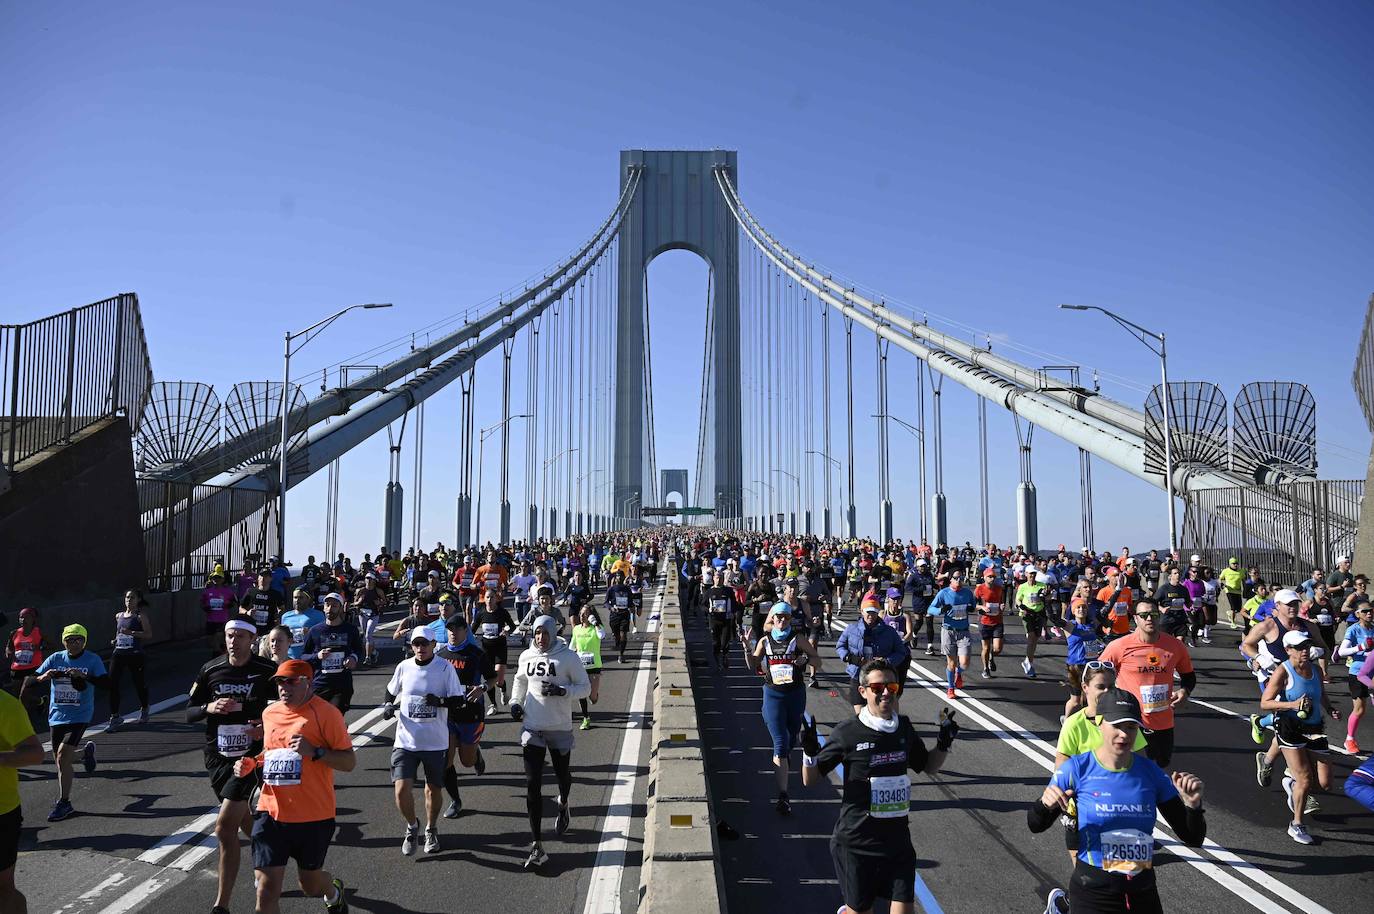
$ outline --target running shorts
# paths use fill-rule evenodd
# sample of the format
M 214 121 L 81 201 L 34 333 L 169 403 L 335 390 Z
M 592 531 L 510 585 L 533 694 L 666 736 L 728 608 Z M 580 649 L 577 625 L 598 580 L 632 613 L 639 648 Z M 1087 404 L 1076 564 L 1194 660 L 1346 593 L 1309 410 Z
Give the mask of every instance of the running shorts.
M 255 814 L 251 836 L 254 866 L 256 870 L 284 867 L 292 860 L 296 861 L 299 870 L 310 871 L 322 869 L 336 825 L 334 819 L 296 823 L 280 823 L 265 812 Z
M 1353 674 L 1349 676 L 1349 689 L 1352 700 L 1359 701 L 1370 697 L 1370 689 L 1366 686 Z
M 217 799 L 221 801 L 246 802 L 251 800 L 252 794 L 258 783 L 258 773 L 260 769 L 255 768 L 254 772 L 245 777 L 240 778 L 235 776 L 233 770 L 237 759 L 225 757 L 207 745 L 204 755 L 205 767 L 210 776 L 211 785 Z
M 1160 768 L 1167 769 L 1171 761 L 1174 748 L 1175 736 L 1173 728 L 1161 728 L 1144 733 L 1147 742 L 1146 751 L 1147 757 L 1154 761 Z
M 456 722 L 451 719 L 447 722 L 449 733 L 457 740 L 460 745 L 475 745 L 479 743 L 485 726 L 484 721 L 480 720 L 473 722 Z
M 858 853 L 831 839 L 830 846 L 831 856 L 845 904 L 852 910 L 861 911 L 873 909 L 876 898 L 886 898 L 893 902 L 910 904 L 915 901 L 914 888 L 916 857 L 908 839 L 904 848 L 896 848 L 883 855 Z
M 430 785 L 438 785 L 442 783 L 446 762 L 446 750 L 413 750 L 397 747 L 392 752 L 390 761 L 392 782 L 404 780 L 415 781 L 419 770 L 423 768 L 426 783 Z
M 574 745 L 574 732 L 570 730 L 540 730 L 536 731 L 522 730 L 520 738 L 520 743 L 522 747 L 532 746 L 538 748 L 546 748 L 566 753 L 571 751 Z
M 981 636 L 981 640 L 985 642 L 996 640 L 1004 640 L 1005 624 L 1002 620 L 992 625 L 984 624 L 980 626 Z
M 497 665 L 508 665 L 508 644 L 505 637 L 494 639 L 481 639 L 480 643 L 483 651 L 482 668 L 483 678 L 494 683 Z
M 0 816 L 0 872 L 12 869 L 16 864 L 22 825 L 22 803 L 10 811 Z
M 957 655 L 967 657 L 970 652 L 971 638 L 969 630 L 955 630 L 942 625 L 940 637 L 941 652 L 948 657 Z
M 65 744 L 74 748 L 79 744 L 90 722 L 83 722 L 52 725 L 50 730 L 51 744 L 54 747 Z
M 1330 749 L 1323 723 L 1307 724 L 1286 715 L 1276 717 L 1275 726 L 1278 744 L 1281 748 L 1296 749 L 1305 749 L 1315 753 L 1326 754 Z

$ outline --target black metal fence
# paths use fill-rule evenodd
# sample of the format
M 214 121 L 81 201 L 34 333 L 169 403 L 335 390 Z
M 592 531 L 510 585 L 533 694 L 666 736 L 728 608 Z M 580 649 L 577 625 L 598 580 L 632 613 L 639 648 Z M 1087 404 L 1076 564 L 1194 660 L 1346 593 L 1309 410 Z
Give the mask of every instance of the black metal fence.
M 201 586 L 216 564 L 221 564 L 230 576 L 248 563 L 256 564 L 277 552 L 276 498 L 268 492 L 140 478 L 138 486 L 150 591 L 159 592 Z
M 1244 567 L 1256 567 L 1265 581 L 1289 587 L 1308 579 L 1314 567 L 1329 573 L 1337 557 L 1353 555 L 1364 489 L 1364 480 L 1312 480 L 1286 483 L 1197 490 L 1188 494 L 1184 525 L 1185 553 L 1190 549 L 1214 567 L 1223 567 L 1229 556 L 1237 556 Z
M 0 467 L 12 472 L 17 464 L 50 447 L 70 441 L 73 435 L 100 420 L 123 412 L 136 432 L 152 383 L 152 373 L 137 296 L 124 292 L 112 298 L 24 324 L 0 325 Z

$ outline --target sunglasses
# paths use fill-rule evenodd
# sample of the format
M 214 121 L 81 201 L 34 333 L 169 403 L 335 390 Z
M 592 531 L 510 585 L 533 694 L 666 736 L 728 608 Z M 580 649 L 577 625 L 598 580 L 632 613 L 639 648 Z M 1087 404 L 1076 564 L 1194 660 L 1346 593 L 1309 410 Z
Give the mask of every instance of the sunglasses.
M 1110 661 L 1089 660 L 1085 664 L 1085 669 L 1108 669 L 1115 670 L 1115 664 Z
M 866 684 L 864 687 L 876 694 L 880 694 L 886 692 L 896 696 L 901 690 L 901 684 L 894 682 L 882 682 L 880 683 L 874 683 Z
M 1160 617 L 1161 613 L 1151 611 L 1153 612 L 1141 612 L 1136 614 L 1136 617 L 1142 619 L 1156 619 Z

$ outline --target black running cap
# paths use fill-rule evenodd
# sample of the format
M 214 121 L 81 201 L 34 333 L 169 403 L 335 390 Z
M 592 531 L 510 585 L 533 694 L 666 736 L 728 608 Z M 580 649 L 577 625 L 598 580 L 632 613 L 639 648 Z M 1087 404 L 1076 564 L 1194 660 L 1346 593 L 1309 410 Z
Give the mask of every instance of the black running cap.
M 1100 695 L 1097 704 L 1098 714 L 1104 721 L 1115 725 L 1128 722 L 1135 723 L 1144 730 L 1143 717 L 1138 699 L 1131 692 L 1118 688 L 1114 688 Z

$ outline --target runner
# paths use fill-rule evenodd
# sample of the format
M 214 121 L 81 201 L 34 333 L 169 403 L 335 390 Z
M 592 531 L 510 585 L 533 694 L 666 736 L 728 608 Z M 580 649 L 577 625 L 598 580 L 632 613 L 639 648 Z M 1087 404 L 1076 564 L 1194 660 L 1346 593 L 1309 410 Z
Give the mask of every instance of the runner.
M 485 659 L 482 673 L 487 685 L 487 695 L 494 711 L 507 699 L 506 670 L 508 662 L 508 647 L 507 636 L 515 632 L 516 624 L 504 606 L 501 591 L 487 589 L 485 602 L 476 616 L 472 628 L 478 634 Z M 501 693 L 498 701 L 498 688 Z
M 763 676 L 762 715 L 773 742 L 773 762 L 779 795 L 775 807 L 780 814 L 790 814 L 791 806 L 788 792 L 789 760 L 791 751 L 796 746 L 806 704 L 806 690 L 797 674 L 800 667 L 810 665 L 812 678 L 819 673 L 821 662 L 818 653 L 806 637 L 792 628 L 793 610 L 786 602 L 779 602 L 772 607 L 765 625 L 765 633 L 746 657 L 750 670 Z
M 1329 754 L 1323 714 L 1330 715 L 1332 709 L 1322 684 L 1322 676 L 1312 662 L 1310 651 L 1316 643 L 1306 631 L 1292 630 L 1283 635 L 1282 645 L 1289 658 L 1275 668 L 1269 679 L 1260 702 L 1261 709 L 1274 714 L 1276 741 L 1284 757 L 1287 769 L 1282 783 L 1293 818 L 1286 832 L 1295 842 L 1306 845 L 1315 843 L 1304 824 L 1304 813 L 1318 811 L 1306 802 L 1314 790 L 1313 768 L 1316 774 L 1315 782 L 1323 791 L 1330 788 L 1330 766 L 1325 757 Z
M 1352 704 L 1347 720 L 1347 735 L 1343 747 L 1352 754 L 1360 751 L 1356 736 L 1358 727 L 1363 718 L 1371 690 L 1360 680 L 1358 673 L 1368 656 L 1374 656 L 1374 606 L 1366 602 L 1355 606 L 1355 622 L 1348 627 L 1337 650 L 1337 657 L 1345 660 L 1348 666 L 1349 688 Z
M 591 686 L 581 659 L 554 633 L 555 622 L 545 615 L 536 620 L 532 634 L 533 645 L 521 654 L 511 695 L 510 710 L 512 718 L 522 724 L 520 739 L 525 771 L 527 813 L 533 843 L 524 867 L 537 868 L 549 861 L 542 842 L 542 779 L 547 755 L 551 759 L 559 789 L 558 809 L 555 830 L 558 835 L 565 834 L 570 824 L 571 756 L 574 740 L 571 722 L 571 701 L 589 696 Z
M 910 618 L 902 609 L 902 590 L 895 587 L 889 587 L 882 617 L 882 622 L 895 631 L 906 649 L 904 658 L 896 667 L 899 682 L 904 688 L 913 657 L 910 641 L 912 634 Z
M 315 694 L 331 704 L 344 714 L 350 709 L 353 692 L 353 671 L 357 666 L 364 647 L 357 627 L 345 620 L 345 611 L 342 596 L 333 593 L 325 601 L 326 621 L 313 626 L 307 634 L 300 660 L 304 660 L 316 667 Z
M 706 594 L 708 624 L 709 622 L 712 648 L 712 669 L 723 670 L 728 668 L 729 647 L 734 635 L 735 621 L 741 609 L 737 602 L 734 588 L 727 585 L 725 571 L 715 570 L 712 585 Z
M 1186 701 L 1196 687 L 1197 678 L 1187 649 L 1180 640 L 1159 630 L 1161 613 L 1152 598 L 1138 600 L 1135 611 L 1136 627 L 1134 632 L 1113 640 L 1102 652 L 1099 661 L 1112 663 L 1117 671 L 1119 688 L 1134 695 L 1139 702 L 1147 743 L 1147 755 L 1158 767 L 1167 771 L 1172 759 L 1174 744 L 1174 708 Z M 1173 689 L 1175 671 L 1179 679 L 1179 689 Z
M 438 831 L 449 742 L 448 713 L 465 702 L 464 690 L 452 665 L 444 661 L 435 662 L 434 644 L 423 627 L 412 630 L 409 640 L 415 655 L 398 663 L 386 688 L 384 719 L 391 719 L 400 710 L 391 757 L 391 771 L 397 809 L 407 825 L 400 849 L 406 857 L 414 853 L 419 833 L 413 791 L 417 771 L 424 769 L 426 822 L 423 849 L 426 854 L 440 851 Z
M 911 659 L 909 649 L 896 631 L 882 622 L 881 608 L 876 597 L 869 595 L 863 599 L 860 609 L 860 619 L 846 626 L 836 642 L 836 654 L 844 664 L 850 681 L 849 696 L 855 714 L 859 714 L 866 702 L 860 691 L 860 671 L 871 659 L 880 658 L 896 671 Z M 898 679 L 899 686 L 904 684 Z
M 1152 864 L 1156 815 L 1162 815 L 1184 844 L 1199 848 L 1207 835 L 1202 805 L 1203 784 L 1197 776 L 1178 771 L 1171 777 L 1149 759 L 1134 754 L 1131 749 L 1144 725 L 1139 703 L 1132 693 L 1115 688 L 1098 699 L 1101 743 L 1094 750 L 1073 756 L 1056 769 L 1042 795 L 1028 810 L 1028 825 L 1033 834 L 1047 830 L 1062 813 L 1076 818 L 1078 853 L 1068 895 L 1068 910 L 1078 914 L 1104 914 L 1129 911 L 1133 914 L 1158 914 L 1163 911 Z M 1063 911 L 1064 891 L 1053 889 L 1045 912 Z
M 252 652 L 257 628 L 246 620 L 237 619 L 227 622 L 222 636 L 227 650 L 204 665 L 196 676 L 187 699 L 186 720 L 189 724 L 205 723 L 204 763 L 216 798 L 220 804 L 214 832 L 218 845 L 218 886 L 212 914 L 227 914 L 241 863 L 240 832 L 251 838 L 252 812 L 249 804 L 259 779 L 253 774 L 238 778 L 233 772 L 237 758 L 262 751 L 260 735 L 256 735 L 263 710 L 276 695 L 271 680 L 277 666 Z
M 956 698 L 956 689 L 964 688 L 963 673 L 968 667 L 971 644 L 969 608 L 977 605 L 977 598 L 972 591 L 963 586 L 963 571 L 953 571 L 950 575 L 949 584 L 937 593 L 930 607 L 930 612 L 940 618 L 942 624 L 940 640 L 941 648 L 946 660 L 947 698 Z
M 1228 559 L 1227 566 L 1218 573 L 1218 578 L 1227 602 L 1228 621 L 1233 629 L 1238 627 L 1237 616 L 1241 611 L 1243 603 L 1243 596 L 1245 576 L 1240 568 L 1238 558 L 1233 556 Z M 1199 564 L 1201 559 L 1197 556 L 1193 556 L 1194 564 Z M 1245 630 L 1247 635 L 1249 631 L 1249 623 L 1246 619 Z
M 1115 668 L 1108 663 L 1096 660 L 1086 662 L 1082 677 L 1082 685 L 1084 700 L 1082 707 L 1064 719 L 1056 747 L 1055 769 L 1061 767 L 1069 758 L 1095 749 L 1102 744 L 1102 733 L 1095 721 L 1099 714 L 1099 700 L 1116 689 L 1117 676 Z M 1132 752 L 1140 752 L 1148 746 L 1143 732 L 1138 729 L 1132 745 Z M 1076 837 L 1071 849 L 1077 851 Z
M 206 586 L 202 592 L 200 600 L 205 622 L 205 634 L 209 640 L 212 657 L 221 654 L 225 648 L 225 641 L 223 636 L 224 624 L 229 620 L 232 608 L 238 606 L 239 598 L 233 589 L 225 584 L 223 574 L 215 573 L 210 576 Z
M 891 914 L 914 914 L 916 857 L 910 834 L 909 811 L 911 788 L 909 772 L 937 773 L 960 729 L 952 711 L 942 712 L 939 734 L 933 750 L 927 750 L 908 717 L 898 712 L 901 685 L 892 666 L 880 658 L 867 661 L 859 672 L 864 703 L 856 714 L 835 726 L 822 747 L 813 718 L 805 720 L 799 741 L 803 751 L 802 786 L 819 785 L 837 766 L 844 766 L 840 813 L 830 841 L 830 850 L 844 902 L 838 914 L 870 914 L 877 898 L 889 899 Z
M 259 656 L 266 658 L 273 663 L 273 668 L 288 659 L 292 659 L 291 653 L 293 635 L 292 630 L 283 625 L 278 625 L 273 628 L 264 639 L 260 640 Z
M 1326 679 L 1325 658 L 1329 647 L 1323 642 L 1317 623 L 1299 617 L 1300 599 L 1295 591 L 1283 588 L 1275 595 L 1271 612 L 1254 622 L 1238 647 L 1258 681 L 1261 694 L 1266 688 L 1273 670 L 1287 659 L 1287 652 L 1282 639 L 1292 631 L 1305 632 L 1313 642 L 1313 647 L 1320 649 L 1318 664 L 1322 669 L 1322 676 Z M 1272 766 L 1282 751 L 1278 739 L 1273 739 L 1266 751 L 1256 753 L 1256 780 L 1260 787 L 1268 787 L 1272 778 Z M 1262 744 L 1265 740 L 1263 731 L 1274 727 L 1274 715 L 1251 715 L 1251 736 L 1255 743 Z M 1308 812 L 1314 811 L 1309 802 Z
M 472 638 L 467 621 L 460 612 L 455 612 L 446 624 L 447 642 L 436 649 L 435 654 L 453 667 L 464 689 L 465 701 L 448 713 L 449 739 L 443 781 L 451 802 L 444 812 L 444 818 L 457 819 L 463 806 L 458 783 L 458 773 L 454 763 L 455 753 L 462 766 L 473 769 L 480 777 L 487 767 L 479 745 L 485 726 L 484 682 L 482 677 L 483 653 L 480 646 Z
M 257 576 L 257 586 L 249 590 L 241 600 L 240 615 L 254 624 L 259 637 L 266 635 L 271 628 L 279 623 L 279 616 L 284 604 L 283 595 L 272 587 L 273 571 L 265 568 Z
M 910 644 L 913 652 L 916 648 L 923 623 L 928 641 L 924 652 L 928 656 L 935 656 L 934 617 L 928 614 L 928 610 L 937 588 L 936 578 L 929 572 L 929 562 L 924 558 L 920 558 L 916 562 L 912 572 L 907 576 L 906 587 L 912 597 L 911 613 L 913 630 Z
M 980 616 L 979 620 L 980 628 L 982 678 L 991 678 L 996 671 L 996 657 L 1002 653 L 1004 644 L 1004 611 L 1005 597 L 1003 588 L 997 580 L 995 568 L 989 567 L 982 572 L 983 580 L 974 590 Z
M 122 681 L 127 671 L 133 683 L 140 707 L 139 724 L 146 724 L 149 719 L 149 701 L 145 667 L 146 659 L 144 643 L 152 638 L 152 627 L 147 611 L 148 603 L 139 591 L 131 590 L 125 592 L 123 609 L 115 615 L 115 636 L 112 642 L 112 654 L 109 666 L 110 688 L 109 702 L 110 716 L 107 729 L 113 733 L 125 723 L 119 713 Z
M 1015 598 L 1018 612 L 1024 622 L 1026 639 L 1025 656 L 1021 664 L 1024 674 L 1029 678 L 1035 678 L 1036 674 L 1034 661 L 1038 641 L 1048 630 L 1047 611 L 1045 602 L 1048 589 L 1045 584 L 1037 580 L 1037 569 L 1032 565 L 1025 570 L 1027 580 L 1016 587 Z
M 45 648 L 42 632 L 38 624 L 38 613 L 34 608 L 26 607 L 19 611 L 20 626 L 11 634 L 5 645 L 5 656 L 8 661 L 11 679 L 10 686 L 16 696 L 22 693 L 24 680 L 33 675 L 42 663 L 45 656 Z
M 27 900 L 15 884 L 14 871 L 17 860 L 23 819 L 19 790 L 19 768 L 42 765 L 44 753 L 25 708 L 16 698 L 0 691 L 0 911 L 4 914 L 24 914 L 27 910 Z
M 1086 599 L 1074 598 L 1071 602 L 1072 617 L 1065 617 L 1061 620 L 1067 633 L 1067 652 L 1066 656 L 1067 686 L 1071 695 L 1066 701 L 1061 724 L 1085 704 L 1083 696 L 1083 675 L 1086 668 L 1101 665 L 1098 659 L 1104 648 L 1105 626 L 1101 621 L 1091 619 Z M 1115 668 L 1109 664 L 1107 668 L 1112 671 L 1113 685 L 1115 680 Z
M 64 649 L 48 655 L 33 676 L 24 679 L 24 689 L 39 684 L 50 683 L 48 723 L 53 754 L 58 770 L 59 797 L 48 816 L 50 822 L 61 821 L 76 812 L 70 800 L 73 778 L 74 757 L 85 731 L 93 719 L 95 702 L 93 686 L 108 687 L 108 676 L 105 665 L 99 656 L 87 649 L 87 629 L 78 623 L 64 627 L 62 634 Z M 95 770 L 97 762 L 95 742 L 87 741 L 81 751 L 83 768 L 88 775 Z
M 342 712 L 312 692 L 313 667 L 305 660 L 289 660 L 279 666 L 273 678 L 280 698 L 262 711 L 263 751 L 257 755 L 246 755 L 235 761 L 233 772 L 236 778 L 245 778 L 260 767 L 264 782 L 252 831 L 258 914 L 278 914 L 287 862 L 296 860 L 301 891 L 308 897 L 323 898 L 330 914 L 347 914 L 344 882 L 322 868 L 336 827 L 334 771 L 351 772 L 356 765 L 356 757 Z
M 582 611 L 580 622 L 572 630 L 570 644 L 572 650 L 576 653 L 586 669 L 590 684 L 589 696 L 578 700 L 582 714 L 580 729 L 587 730 L 591 728 L 591 722 L 589 704 L 597 704 L 599 697 L 599 688 L 602 671 L 601 646 L 604 639 L 604 629 L 592 606 L 586 606 Z
M 316 607 L 312 594 L 304 588 L 298 588 L 293 594 L 294 604 L 293 609 L 282 615 L 280 624 L 286 627 L 290 633 L 290 645 L 288 653 L 290 659 L 299 659 L 303 654 L 306 639 L 310 631 L 317 625 L 326 621 L 326 614 Z M 342 602 L 342 596 L 332 594 L 336 599 Z

